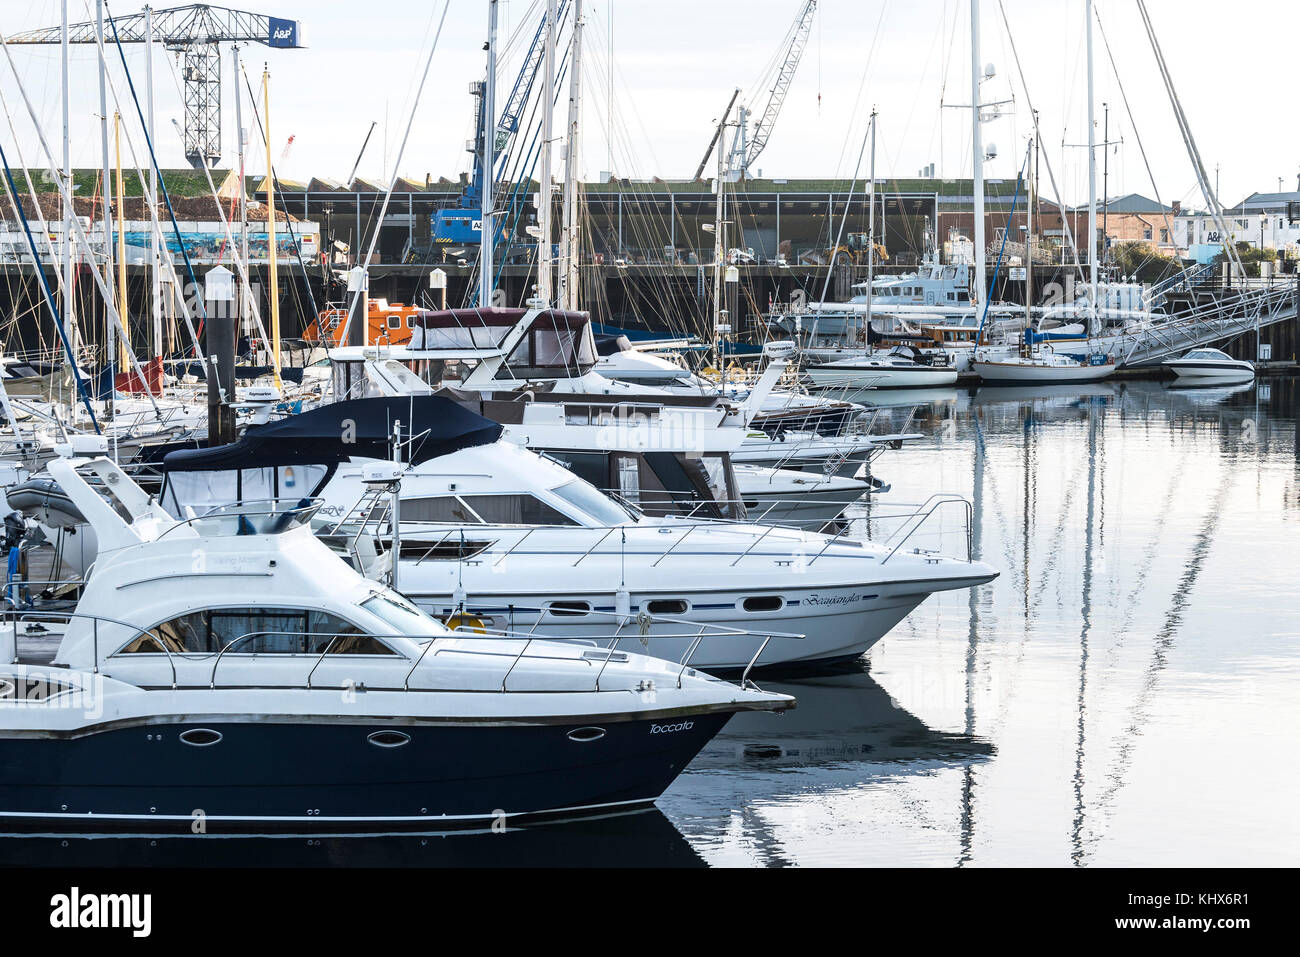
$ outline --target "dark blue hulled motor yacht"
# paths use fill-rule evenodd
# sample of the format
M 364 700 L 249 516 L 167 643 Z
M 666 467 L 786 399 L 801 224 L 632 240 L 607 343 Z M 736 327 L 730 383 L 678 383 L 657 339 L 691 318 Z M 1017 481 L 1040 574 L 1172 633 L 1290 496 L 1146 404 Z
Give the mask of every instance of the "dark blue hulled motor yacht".
M 184 827 L 201 815 L 208 827 L 230 830 L 420 828 L 642 804 L 654 801 L 735 711 L 787 709 L 794 699 L 722 682 L 675 663 L 584 645 L 502 636 L 457 636 L 394 592 L 361 576 L 314 537 L 309 526 L 315 500 L 246 502 L 177 521 L 105 457 L 51 461 L 49 471 L 97 534 L 98 555 L 75 613 L 59 624 L 41 616 L 10 614 L 0 635 L 0 818 L 8 824 L 78 829 Z

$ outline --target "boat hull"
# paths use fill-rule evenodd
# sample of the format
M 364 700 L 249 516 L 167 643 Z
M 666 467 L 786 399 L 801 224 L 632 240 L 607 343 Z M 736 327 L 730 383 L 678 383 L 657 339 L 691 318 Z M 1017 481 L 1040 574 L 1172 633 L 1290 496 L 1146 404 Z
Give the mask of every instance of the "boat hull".
M 867 388 L 882 389 L 905 388 L 933 388 L 953 385 L 957 381 L 958 373 L 956 367 L 940 368 L 921 366 L 911 368 L 884 366 L 828 365 L 808 368 L 806 373 L 816 388 L 822 389 L 845 388 Z
M 1234 363 L 1182 360 L 1163 362 L 1166 367 L 1171 369 L 1180 380 L 1196 380 L 1208 382 L 1231 383 L 1248 381 L 1254 378 L 1256 373 L 1253 365 L 1245 362 Z
M 562 723 L 443 723 L 397 718 L 350 721 L 333 716 L 282 718 L 267 716 L 163 716 L 88 728 L 73 734 L 0 732 L 0 818 L 9 826 L 63 827 L 72 829 L 353 830 L 482 826 L 498 821 L 652 803 L 728 720 L 730 712 L 705 712 L 645 719 L 571 718 Z M 216 744 L 194 747 L 179 737 L 194 728 L 220 733 Z M 372 744 L 371 736 L 385 732 L 403 745 Z
M 1107 378 L 1115 372 L 1114 364 L 1095 365 L 1083 364 L 1075 366 L 1038 365 L 994 362 L 974 360 L 971 367 L 984 382 L 1011 384 L 1038 384 L 1049 385 L 1094 382 Z
M 855 658 L 869 650 L 933 592 L 968 587 L 987 581 L 991 576 L 973 574 L 971 578 L 919 583 L 898 582 L 804 588 L 725 590 L 703 594 L 679 588 L 659 593 L 635 591 L 630 596 L 631 611 L 622 630 L 617 628 L 616 597 L 612 592 L 577 591 L 568 593 L 552 589 L 547 596 L 501 591 L 486 595 L 466 578 L 464 613 L 491 627 L 532 634 L 552 640 L 582 639 L 599 647 L 644 654 L 674 662 L 689 658 L 690 666 L 713 674 L 730 675 L 745 670 L 753 660 L 756 671 L 815 665 Z M 456 611 L 451 594 L 422 593 L 415 571 L 403 570 L 405 594 L 434 617 L 448 618 Z M 668 620 L 639 623 L 636 610 L 683 598 L 689 601 L 687 609 Z M 587 604 L 594 613 L 589 615 L 555 614 L 536 610 L 547 601 Z M 766 595 L 781 598 L 781 608 L 768 612 L 744 612 L 745 602 Z M 723 629 L 746 629 L 747 635 L 712 633 L 691 650 L 702 625 Z M 764 648 L 765 630 L 804 637 L 773 637 Z

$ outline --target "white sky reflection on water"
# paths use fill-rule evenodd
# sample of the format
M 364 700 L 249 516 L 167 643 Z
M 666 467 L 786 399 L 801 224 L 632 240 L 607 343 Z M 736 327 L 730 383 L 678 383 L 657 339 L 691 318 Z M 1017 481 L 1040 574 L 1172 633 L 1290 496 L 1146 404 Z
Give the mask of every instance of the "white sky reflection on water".
M 1295 433 L 1296 383 L 1277 379 L 1263 385 L 1191 391 L 1143 381 L 1078 389 L 956 391 L 929 406 L 917 423 L 927 439 L 878 459 L 877 472 L 895 488 L 872 508 L 878 514 L 944 489 L 976 500 L 979 554 L 1003 571 L 972 603 L 967 594 L 947 593 L 928 601 L 869 653 L 869 672 L 783 684 L 801 700 L 792 715 L 737 718 L 659 803 L 669 818 L 710 864 L 1087 865 L 1294 864 L 1300 853 L 1300 829 L 1291 806 L 1300 778 L 1292 757 L 1300 712 L 1300 597 L 1300 502 Z M 918 544 L 952 553 L 964 550 L 964 528 L 956 510 Z

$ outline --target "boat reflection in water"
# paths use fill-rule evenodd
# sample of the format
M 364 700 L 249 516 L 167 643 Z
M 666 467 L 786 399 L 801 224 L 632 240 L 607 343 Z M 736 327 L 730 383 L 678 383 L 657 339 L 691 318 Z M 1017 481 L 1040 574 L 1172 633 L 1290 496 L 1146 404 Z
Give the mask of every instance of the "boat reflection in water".
M 185 835 L 0 835 L 0 866 L 91 867 L 149 867 L 168 866 L 247 867 L 253 862 L 262 867 L 495 867 L 499 866 L 698 867 L 705 863 L 672 823 L 655 806 L 642 809 L 524 826 L 374 835 L 285 835 L 275 836 Z
M 971 798 L 962 786 L 969 772 L 992 762 L 997 751 L 989 739 L 937 730 L 898 705 L 862 664 L 836 673 L 785 684 L 767 681 L 765 687 L 796 687 L 800 702 L 784 722 L 735 721 L 702 752 L 658 804 L 711 866 L 865 865 L 925 862 L 949 867 L 962 853 L 963 821 L 971 816 Z
M 991 743 L 973 736 L 930 729 L 918 718 L 900 707 L 885 689 L 871 677 L 865 658 L 830 673 L 786 683 L 763 681 L 764 690 L 798 695 L 799 706 L 779 718 L 775 715 L 738 715 L 697 756 L 687 771 L 731 769 L 813 768 L 845 762 L 898 763 L 917 761 L 959 761 L 990 756 L 995 752 Z M 687 791 L 687 780 L 677 791 Z

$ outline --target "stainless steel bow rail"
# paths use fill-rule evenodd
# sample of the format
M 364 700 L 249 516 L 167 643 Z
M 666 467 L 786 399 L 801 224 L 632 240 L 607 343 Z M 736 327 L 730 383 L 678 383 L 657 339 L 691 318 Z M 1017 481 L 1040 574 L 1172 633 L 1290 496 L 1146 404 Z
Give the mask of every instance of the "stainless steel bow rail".
M 551 605 L 529 606 L 511 605 L 512 611 L 538 612 L 538 616 L 528 631 L 460 626 L 453 631 L 457 634 L 474 634 L 508 638 L 522 638 L 531 643 L 534 639 L 589 644 L 598 649 L 600 642 L 610 642 L 603 650 L 605 666 L 616 655 L 619 642 L 630 639 L 642 639 L 643 633 L 625 633 L 624 629 L 635 624 L 638 628 L 658 624 L 681 626 L 689 630 L 678 633 L 660 632 L 647 636 L 656 640 L 690 638 L 691 643 L 680 661 L 681 667 L 678 676 L 678 687 L 691 658 L 704 640 L 724 638 L 764 638 L 743 671 L 742 683 L 773 638 L 803 640 L 807 635 L 768 629 L 742 629 L 716 623 L 705 623 L 696 627 L 697 621 L 643 612 L 631 613 L 612 612 L 590 609 L 581 612 L 581 617 L 598 617 L 613 620 L 617 626 L 611 635 L 586 635 L 581 638 L 556 638 L 536 635 L 544 614 L 554 612 Z M 596 691 L 604 669 L 603 664 L 596 681 Z M 502 682 L 502 691 L 509 676 L 508 671 Z M 528 648 L 526 644 L 520 655 Z
M 943 506 L 961 503 L 964 507 L 965 522 L 966 558 L 967 563 L 973 561 L 972 550 L 973 507 L 969 500 L 954 493 L 936 493 L 910 513 L 870 516 L 875 519 L 886 518 L 902 518 L 905 523 L 882 543 L 886 547 L 892 546 L 881 562 L 882 566 L 888 562 L 913 535 Z M 843 528 L 827 541 L 820 551 L 808 561 L 809 567 L 834 544 L 847 536 L 853 523 L 847 523 Z M 918 548 L 913 550 L 917 554 L 936 554 L 932 551 L 928 552 Z

